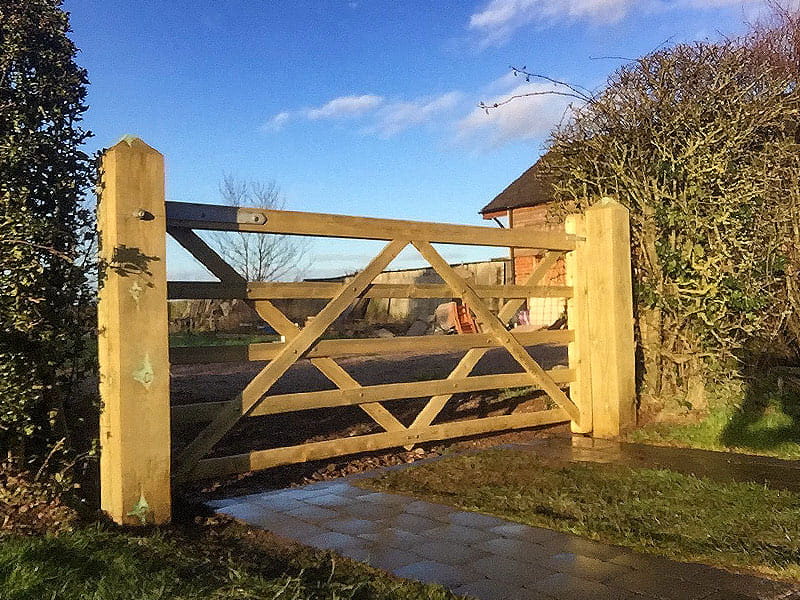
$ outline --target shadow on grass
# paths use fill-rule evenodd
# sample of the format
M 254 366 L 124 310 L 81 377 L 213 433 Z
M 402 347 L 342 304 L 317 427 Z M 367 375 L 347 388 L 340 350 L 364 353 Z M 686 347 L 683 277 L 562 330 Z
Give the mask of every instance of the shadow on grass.
M 454 597 L 441 588 L 394 580 L 355 563 L 339 560 L 327 553 L 295 546 L 277 545 L 274 538 L 235 526 L 230 528 L 178 527 L 135 532 L 111 527 L 93 526 L 56 536 L 0 538 L 0 599 L 11 600 L 54 598 L 61 600 L 134 600 L 162 598 L 180 598 L 186 600 L 213 598 L 291 598 L 358 600 L 418 600 L 433 598 L 444 600 Z
M 57 586 L 59 598 L 140 598 L 176 594 L 187 598 L 204 597 L 214 591 L 224 590 L 237 579 L 246 586 L 265 591 L 267 581 L 282 574 L 274 561 L 263 555 L 259 570 L 247 565 L 238 565 L 237 574 L 225 551 L 215 561 L 213 551 L 180 536 L 170 540 L 158 532 L 151 535 L 129 535 L 90 528 L 56 537 L 21 538 L 4 541 L 0 554 L 0 580 L 5 581 L 0 596 L 7 598 L 51 597 Z M 254 559 L 262 553 L 251 550 Z
M 720 435 L 720 443 L 725 446 L 751 449 L 757 451 L 775 451 L 790 445 L 800 446 L 800 370 L 795 377 L 787 376 L 785 370 L 777 369 L 768 374 L 751 379 L 745 390 L 743 400 L 740 407 L 734 411 Z

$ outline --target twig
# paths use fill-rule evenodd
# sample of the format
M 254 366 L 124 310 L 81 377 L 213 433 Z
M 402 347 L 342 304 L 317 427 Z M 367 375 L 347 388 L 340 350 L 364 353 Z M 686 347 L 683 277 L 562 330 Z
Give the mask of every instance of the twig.
M 65 253 L 50 247 L 19 239 L 2 239 L 0 243 L 24 245 L 45 251 L 70 263 L 74 262 L 72 257 Z
M 477 106 L 487 112 L 491 109 L 494 109 L 509 103 L 517 99 L 526 97 L 546 95 L 556 95 L 570 97 L 580 99 L 584 99 L 574 94 L 566 92 L 559 92 L 552 90 L 554 91 L 548 91 L 532 92 L 512 95 L 500 101 L 491 104 L 487 104 L 482 101 Z
M 547 76 L 527 71 L 526 67 L 518 68 L 511 65 L 509 67 L 514 75 L 515 76 L 523 75 L 529 83 L 531 77 L 532 78 L 539 79 L 568 88 L 574 93 L 586 100 L 590 98 L 592 93 L 589 89 L 582 86 L 576 85 Z
M 555 79 L 544 75 L 528 72 L 525 67 L 520 68 L 512 66 L 509 67 L 515 76 L 523 76 L 527 82 L 530 82 L 531 78 L 540 79 L 561 87 L 567 88 L 570 91 L 548 90 L 536 91 L 511 95 L 503 99 L 492 103 L 488 103 L 483 101 L 479 102 L 478 107 L 482 109 L 488 114 L 490 109 L 494 109 L 507 104 L 521 98 L 537 96 L 551 95 L 569 97 L 588 103 L 592 101 L 592 92 L 586 88 Z
M 38 482 L 39 478 L 46 468 L 54 454 L 64 445 L 66 438 L 62 438 L 56 442 L 53 447 L 50 451 L 35 475 L 34 480 Z

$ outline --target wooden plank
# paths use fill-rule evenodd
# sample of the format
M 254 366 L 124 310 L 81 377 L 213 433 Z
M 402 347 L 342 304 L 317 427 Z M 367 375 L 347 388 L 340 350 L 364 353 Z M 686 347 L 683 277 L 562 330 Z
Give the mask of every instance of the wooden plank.
M 246 282 L 234 285 L 220 282 L 178 281 L 169 281 L 167 285 L 168 300 L 201 299 L 216 299 L 220 300 L 237 299 L 247 299 L 247 289 Z
M 502 229 L 490 227 L 447 224 L 301 212 L 246 208 L 234 209 L 222 206 L 174 202 L 168 202 L 166 210 L 170 225 L 194 229 L 255 232 L 323 237 L 387 240 L 412 238 L 438 243 L 489 246 L 572 250 L 576 240 L 560 232 Z
M 269 389 L 288 369 L 325 331 L 355 298 L 359 297 L 376 276 L 385 269 L 388 265 L 408 243 L 406 240 L 395 240 L 386 245 L 367 267 L 341 288 L 340 293 L 327 304 L 310 324 L 284 346 L 283 350 L 251 381 L 232 403 L 230 409 L 220 413 L 176 458 L 179 475 L 186 472 L 219 441 L 242 416 L 248 414 L 256 407 Z
M 105 152 L 102 161 L 101 199 L 98 205 L 98 224 L 103 283 L 99 288 L 98 323 L 98 347 L 102 409 L 100 421 L 100 458 L 101 508 L 118 524 L 137 525 L 169 522 L 171 517 L 168 340 L 166 290 L 166 221 L 164 211 L 164 161 L 162 155 L 139 139 L 127 137 Z
M 212 274 L 226 284 L 240 286 L 246 283 L 245 278 L 241 275 L 211 248 L 206 242 L 190 229 L 175 227 L 168 227 L 167 232 L 185 249 Z
M 265 469 L 286 464 L 298 463 L 424 442 L 477 435 L 489 432 L 529 428 L 569 421 L 567 413 L 559 408 L 545 411 L 490 417 L 449 423 L 397 432 L 388 432 L 308 443 L 303 445 L 270 449 L 239 455 L 201 460 L 191 473 L 187 473 L 187 479 L 201 479 Z
M 250 416 L 262 416 L 304 410 L 344 406 L 363 405 L 369 403 L 423 397 L 435 394 L 450 394 L 499 389 L 524 387 L 541 388 L 539 382 L 528 373 L 510 373 L 467 377 L 458 379 L 446 379 L 383 384 L 340 390 L 327 390 L 311 392 L 301 392 L 268 396 L 255 409 L 250 412 Z M 229 406 L 228 402 L 216 403 L 200 403 L 173 407 L 173 416 L 183 422 L 207 419 L 210 413 L 216 413 Z M 566 385 L 572 381 L 574 374 L 570 369 L 561 368 L 547 371 L 552 380 L 560 385 Z M 209 404 L 213 404 L 213 408 L 205 408 Z
M 245 285 L 240 283 L 234 285 L 215 282 L 172 281 L 168 283 L 168 299 L 245 299 L 249 300 L 276 299 L 303 299 L 307 298 L 328 299 L 334 297 L 341 285 L 337 283 L 301 282 L 250 282 Z M 362 297 L 371 298 L 453 299 L 453 292 L 448 286 L 439 284 L 372 284 Z M 534 297 L 549 298 L 569 298 L 572 294 L 571 288 L 564 286 L 523 286 L 501 285 L 476 285 L 473 289 L 483 298 L 517 298 L 522 299 Z
M 491 335 L 479 334 L 408 336 L 384 339 L 380 338 L 319 340 L 305 353 L 304 358 L 335 357 L 369 355 L 388 355 L 412 352 L 419 354 L 448 353 L 463 351 L 475 348 L 501 347 Z M 266 342 L 240 346 L 209 346 L 175 347 L 170 348 L 170 363 L 175 364 L 205 364 L 229 362 L 258 361 L 266 361 L 274 359 L 283 349 L 285 343 L 277 342 Z M 513 336 L 524 346 L 531 346 L 541 344 L 567 344 L 574 339 L 574 332 L 570 330 L 543 330 L 530 332 L 512 332 Z
M 536 379 L 527 373 L 513 373 L 475 376 L 458 379 L 446 379 L 383 384 L 360 387 L 356 389 L 303 392 L 270 396 L 251 412 L 251 416 L 258 416 L 310 409 L 341 406 L 360 405 L 365 403 L 423 397 L 447 393 L 452 394 L 487 390 L 524 387 L 541 387 Z M 547 372 L 557 384 L 567 384 L 573 379 L 573 372 L 568 369 L 562 368 L 551 370 Z
M 275 331 L 286 338 L 294 338 L 299 332 L 299 328 L 268 300 L 254 301 L 249 303 L 251 306 L 261 318 L 275 329 Z
M 566 282 L 576 291 L 567 304 L 567 321 L 574 333 L 574 339 L 568 346 L 569 365 L 575 372 L 575 380 L 569 385 L 570 398 L 580 410 L 580 422 L 572 421 L 571 428 L 574 433 L 590 433 L 592 429 L 592 402 L 590 346 L 588 320 L 587 275 L 586 270 L 591 264 L 587 252 L 586 243 L 579 241 L 575 250 L 566 254 L 565 260 Z M 571 215 L 566 218 L 565 230 L 585 239 L 585 227 L 583 215 Z
M 434 396 L 417 416 L 411 427 L 422 427 L 430 425 L 443 408 L 452 395 L 447 394 L 438 396 Z M 476 347 L 468 351 L 451 373 L 449 377 L 456 378 L 466 377 L 488 350 Z M 524 285 L 535 286 L 556 262 L 562 253 L 552 251 L 546 254 L 542 261 L 529 276 Z M 511 299 L 502 306 L 498 314 L 498 319 L 505 324 L 515 315 L 524 302 L 524 299 Z M 532 345 L 534 342 L 526 343 L 522 338 L 522 334 L 512 334 L 524 345 Z
M 288 340 L 294 339 L 302 331 L 270 302 L 264 300 L 251 303 L 255 309 L 264 320 L 271 325 Z M 341 389 L 352 389 L 359 388 L 360 384 L 354 379 L 339 365 L 329 357 L 321 357 L 319 358 L 312 358 L 311 362 L 320 372 Z M 405 428 L 391 413 L 379 404 L 373 402 L 372 404 L 362 405 L 361 409 L 377 423 L 387 431 L 397 431 Z
M 412 243 L 452 289 L 463 298 L 466 303 L 474 313 L 483 327 L 499 341 L 520 365 L 538 381 L 544 391 L 562 408 L 569 414 L 572 420 L 577 421 L 581 420 L 579 410 L 550 377 L 547 373 L 530 355 L 506 328 L 505 324 L 495 315 L 491 311 L 469 285 L 441 256 L 429 242 L 414 240 Z
M 585 211 L 587 265 L 585 269 L 588 292 L 588 314 L 593 412 L 593 433 L 599 437 L 616 437 L 635 424 L 635 370 L 629 220 L 627 208 L 609 198 L 605 198 Z
M 310 361 L 342 391 L 346 391 L 363 390 L 362 386 L 339 365 L 330 358 L 315 358 Z M 400 431 L 406 428 L 387 409 L 377 402 L 371 402 L 359 405 L 361 409 L 386 431 Z M 341 396 L 345 396 L 344 392 L 339 392 Z

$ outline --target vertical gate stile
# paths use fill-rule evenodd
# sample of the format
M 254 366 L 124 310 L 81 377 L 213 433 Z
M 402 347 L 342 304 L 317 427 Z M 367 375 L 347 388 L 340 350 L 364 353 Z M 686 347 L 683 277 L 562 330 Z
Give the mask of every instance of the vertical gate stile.
M 572 432 L 584 434 L 592 432 L 592 399 L 591 372 L 587 304 L 587 275 L 588 259 L 586 253 L 585 238 L 585 225 L 583 215 L 576 214 L 568 216 L 565 223 L 565 229 L 568 234 L 574 234 L 578 239 L 575 250 L 567 253 L 565 257 L 566 277 L 566 284 L 574 290 L 567 303 L 567 316 L 568 328 L 574 332 L 574 340 L 568 344 L 568 354 L 569 366 L 575 373 L 574 380 L 570 384 L 570 397 L 580 411 L 580 420 L 571 422 Z
M 101 187 L 98 204 L 99 254 L 98 352 L 102 408 L 100 418 L 100 458 L 101 508 L 118 524 L 167 523 L 171 517 L 170 467 L 170 426 L 166 267 L 166 229 L 163 156 L 138 138 L 127 137 L 104 153 L 101 168 Z

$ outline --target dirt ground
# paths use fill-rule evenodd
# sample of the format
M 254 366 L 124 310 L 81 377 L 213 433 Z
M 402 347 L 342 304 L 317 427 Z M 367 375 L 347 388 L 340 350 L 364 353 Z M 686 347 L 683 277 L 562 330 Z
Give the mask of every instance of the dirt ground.
M 425 444 L 409 452 L 401 449 L 367 453 L 344 458 L 276 468 L 264 472 L 191 486 L 187 492 L 218 495 L 234 494 L 319 480 L 437 455 L 449 448 L 501 444 L 541 434 L 541 429 L 483 436 L 468 440 L 441 442 Z M 304 411 L 244 419 L 215 447 L 213 453 L 220 456 L 327 439 L 380 432 L 381 428 L 356 406 Z M 228 400 L 241 390 L 267 364 L 262 361 L 203 365 L 177 365 L 172 369 L 171 398 L 174 405 Z M 435 354 L 406 354 L 344 358 L 336 361 L 362 385 L 439 379 L 446 377 L 464 353 Z M 542 410 L 550 405 L 541 392 L 529 392 L 519 395 L 509 394 L 507 389 L 455 395 L 434 423 L 505 414 L 512 412 Z M 336 388 L 307 359 L 295 364 L 273 387 L 267 395 Z M 504 349 L 493 349 L 486 353 L 473 371 L 473 375 L 522 372 L 521 368 Z M 567 365 L 566 346 L 540 345 L 527 348 L 544 369 Z M 405 425 L 409 425 L 428 398 L 385 401 L 384 406 Z M 176 449 L 188 442 L 204 425 L 196 424 L 185 428 L 173 427 L 173 438 Z

